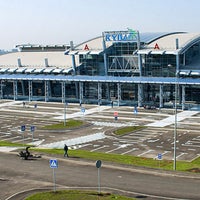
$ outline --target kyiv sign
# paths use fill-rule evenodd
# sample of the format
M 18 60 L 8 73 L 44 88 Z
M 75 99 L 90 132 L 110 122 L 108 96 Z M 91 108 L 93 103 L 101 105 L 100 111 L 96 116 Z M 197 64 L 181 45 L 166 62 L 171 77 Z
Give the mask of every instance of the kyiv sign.
M 120 31 L 104 32 L 103 35 L 106 42 L 111 41 L 132 41 L 137 39 L 137 36 L 138 32 L 131 29 L 128 29 L 128 31 Z

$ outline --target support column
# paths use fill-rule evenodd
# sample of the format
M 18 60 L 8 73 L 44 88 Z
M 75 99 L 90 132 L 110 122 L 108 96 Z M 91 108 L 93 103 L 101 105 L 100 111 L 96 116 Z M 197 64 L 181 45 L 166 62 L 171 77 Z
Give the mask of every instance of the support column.
M 74 75 L 76 75 L 76 65 L 75 56 L 73 53 L 71 56 L 72 60 L 73 74 Z M 74 50 L 74 46 L 73 41 L 70 41 L 70 47 L 72 51 Z
M 139 54 L 138 55 L 138 61 L 139 73 L 141 77 L 142 75 L 142 57 L 141 56 L 143 55 Z
M 76 66 L 75 55 L 72 55 L 72 61 L 73 71 L 73 75 L 76 75 Z
M 143 85 L 142 84 L 138 84 L 138 106 L 141 107 L 142 107 L 143 97 Z M 140 78 L 142 75 L 142 59 L 141 54 L 138 54 L 138 63 Z
M 179 70 L 180 61 L 179 60 L 179 54 L 177 54 L 176 57 L 176 76 L 178 76 Z
M 159 108 L 163 108 L 163 85 L 160 85 L 160 91 L 159 102 L 160 100 L 159 104 Z
M 142 84 L 138 84 L 138 106 L 141 107 L 142 107 L 143 97 L 143 85 Z
M 103 37 L 103 42 L 102 43 L 104 54 L 103 53 L 104 59 L 104 66 L 105 76 L 107 76 L 108 67 L 107 66 L 107 60 L 106 47 L 106 43 L 104 39 L 104 35 Z
M 118 95 L 118 107 L 120 105 L 121 97 L 121 84 L 119 83 L 117 83 Z
M 28 81 L 29 95 L 29 102 L 32 101 L 33 93 L 32 85 L 32 81 L 30 80 Z
M 138 30 L 137 33 L 137 49 L 140 50 L 140 35 Z
M 3 99 L 3 80 L 1 80 L 1 81 L 0 85 L 1 83 L 0 88 L 0 99 Z
M 80 98 L 79 97 L 79 82 L 74 82 L 75 86 L 75 91 L 76 99 Z
M 66 91 L 65 82 L 61 82 L 62 92 L 62 103 L 65 103 L 66 101 Z
M 79 100 L 80 106 L 82 104 L 83 98 L 83 83 L 81 82 L 79 82 Z
M 25 96 L 25 89 L 24 84 L 24 80 L 21 80 L 22 93 L 23 96 Z
M 186 109 L 185 108 L 185 85 L 182 85 L 182 110 Z
M 110 85 L 109 84 L 111 83 L 105 83 L 106 85 L 107 98 L 110 102 L 111 99 L 110 90 Z
M 17 81 L 15 81 L 17 80 L 13 81 L 13 92 L 14 100 L 17 100 L 18 93 L 17 92 L 18 90 L 17 85 Z
M 102 83 L 99 83 L 98 81 L 98 105 L 101 105 L 102 95 Z
M 45 102 L 49 101 L 49 81 L 45 81 Z

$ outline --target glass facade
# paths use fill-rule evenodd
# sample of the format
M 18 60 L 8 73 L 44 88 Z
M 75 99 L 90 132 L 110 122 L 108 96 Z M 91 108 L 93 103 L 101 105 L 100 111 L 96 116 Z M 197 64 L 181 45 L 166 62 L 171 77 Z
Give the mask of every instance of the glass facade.
M 142 71 L 142 76 L 146 76 L 161 77 L 173 77 L 175 76 L 176 66 L 176 59 L 175 55 L 163 55 L 155 54 L 152 54 L 148 55 L 144 55 L 143 58 L 144 64 L 143 62 Z

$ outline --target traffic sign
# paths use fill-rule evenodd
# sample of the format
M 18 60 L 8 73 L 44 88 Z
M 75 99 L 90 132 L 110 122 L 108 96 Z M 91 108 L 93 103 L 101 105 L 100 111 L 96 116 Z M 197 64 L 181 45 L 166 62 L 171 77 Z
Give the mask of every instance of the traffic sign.
M 21 127 L 21 131 L 25 131 L 26 127 L 27 126 L 23 125 Z
M 118 117 L 118 112 L 116 110 L 114 113 L 114 117 Z
M 31 126 L 30 129 L 31 132 L 34 132 L 35 130 L 35 126 Z
M 58 168 L 58 161 L 55 159 L 51 159 L 50 162 L 50 168 Z
M 97 160 L 96 163 L 96 167 L 99 168 L 101 167 L 101 162 L 102 164 L 101 160 Z
M 81 109 L 82 114 L 83 113 L 85 113 L 85 108 L 83 106 Z
M 139 113 L 138 112 L 136 105 L 134 108 L 134 112 L 133 110 L 134 114 L 135 114 Z
M 158 156 L 157 156 L 160 161 L 162 158 L 162 154 L 160 153 L 158 153 Z

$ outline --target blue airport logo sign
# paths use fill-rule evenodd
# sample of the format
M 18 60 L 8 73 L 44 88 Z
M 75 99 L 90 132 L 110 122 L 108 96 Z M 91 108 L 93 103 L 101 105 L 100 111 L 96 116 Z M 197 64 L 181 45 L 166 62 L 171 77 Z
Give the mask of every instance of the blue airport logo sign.
M 133 29 L 128 29 L 128 31 L 120 31 L 104 32 L 103 35 L 106 42 L 113 41 L 132 41 L 137 39 L 137 31 L 131 30 Z

